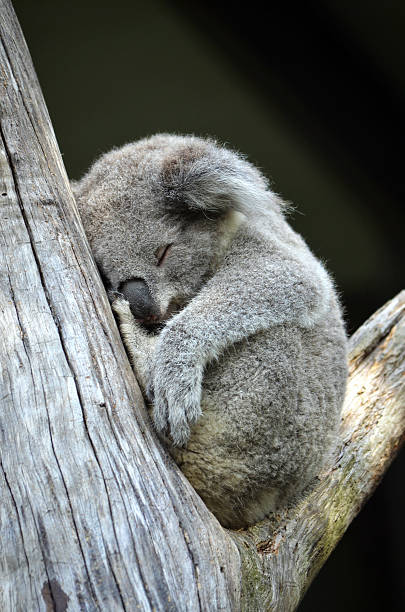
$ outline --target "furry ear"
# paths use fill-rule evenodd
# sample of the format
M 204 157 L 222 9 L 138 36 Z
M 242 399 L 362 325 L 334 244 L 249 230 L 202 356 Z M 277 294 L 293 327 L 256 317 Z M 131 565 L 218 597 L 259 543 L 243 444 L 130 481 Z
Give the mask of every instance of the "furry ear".
M 201 151 L 192 147 L 178 151 L 164 162 L 162 170 L 162 182 L 164 191 L 165 205 L 170 212 L 179 214 L 189 212 L 195 213 L 202 212 L 214 214 L 221 214 L 231 209 L 237 210 L 248 216 L 275 210 L 280 211 L 280 199 L 268 187 L 267 182 L 261 173 L 248 162 L 234 153 L 220 147 L 211 145 L 210 150 Z

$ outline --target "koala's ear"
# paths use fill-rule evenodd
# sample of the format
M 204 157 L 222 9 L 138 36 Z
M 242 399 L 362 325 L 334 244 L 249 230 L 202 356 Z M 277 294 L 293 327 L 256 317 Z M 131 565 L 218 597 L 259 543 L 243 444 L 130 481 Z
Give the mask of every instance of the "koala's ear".
M 224 149 L 215 148 L 214 154 L 193 155 L 190 151 L 177 154 L 166 161 L 163 167 L 162 175 L 165 203 L 169 212 L 180 214 L 188 212 L 201 212 L 221 214 L 231 209 L 237 210 L 248 216 L 267 212 L 272 209 L 280 211 L 280 200 L 268 187 L 266 180 L 256 168 L 236 154 Z
M 213 145 L 210 150 L 202 152 L 188 149 L 178 152 L 164 162 L 162 173 L 162 179 L 166 206 L 170 212 L 180 214 L 188 212 L 201 212 L 221 214 L 232 208 L 248 216 L 267 212 L 271 210 L 281 211 L 280 200 L 269 188 L 266 180 L 257 168 L 235 153 L 223 148 Z

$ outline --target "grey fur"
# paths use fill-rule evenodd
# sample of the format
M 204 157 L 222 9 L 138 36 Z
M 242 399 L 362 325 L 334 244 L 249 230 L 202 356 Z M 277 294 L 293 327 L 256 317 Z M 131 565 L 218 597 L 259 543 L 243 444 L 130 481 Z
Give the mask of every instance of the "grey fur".
M 278 508 L 295 500 L 318 474 L 334 443 L 347 378 L 346 339 L 339 304 L 330 277 L 299 235 L 294 232 L 284 218 L 282 201 L 272 192 L 260 172 L 239 155 L 210 140 L 161 134 L 104 154 L 74 187 L 78 206 L 96 260 L 114 295 L 131 279 L 142 279 L 144 293 L 150 296 L 151 309 L 165 325 L 158 334 L 148 333 L 134 318 L 138 308 L 121 297 L 114 302 L 124 340 L 142 388 L 153 398 L 153 420 L 177 463 L 222 524 L 234 528 L 254 523 Z M 162 264 L 157 265 L 164 246 L 173 244 Z

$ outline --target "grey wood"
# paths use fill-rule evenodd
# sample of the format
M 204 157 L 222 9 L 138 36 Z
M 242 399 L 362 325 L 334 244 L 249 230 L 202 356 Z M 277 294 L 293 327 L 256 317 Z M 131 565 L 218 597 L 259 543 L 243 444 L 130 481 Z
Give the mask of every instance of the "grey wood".
M 317 487 L 297 506 L 246 531 L 228 532 L 219 525 L 161 446 L 155 436 L 119 336 L 112 313 L 84 235 L 48 115 L 23 36 L 9 0 L 0 0 L 0 312 L 0 611 L 59 610 L 294 610 L 308 585 L 374 487 L 397 450 L 404 435 L 404 292 L 374 316 L 352 339 L 351 378 L 345 408 L 339 450 L 329 471 L 321 476 Z
M 50 600 L 57 609 L 148 610 L 191 610 L 213 606 L 227 610 L 239 597 L 237 568 L 240 559 L 235 545 L 208 511 L 156 442 L 143 406 L 143 402 L 124 351 L 108 303 L 83 233 L 51 126 L 23 37 L 9 2 L 1 2 L 1 195 L 1 318 L 1 503 L 0 610 L 45 610 Z

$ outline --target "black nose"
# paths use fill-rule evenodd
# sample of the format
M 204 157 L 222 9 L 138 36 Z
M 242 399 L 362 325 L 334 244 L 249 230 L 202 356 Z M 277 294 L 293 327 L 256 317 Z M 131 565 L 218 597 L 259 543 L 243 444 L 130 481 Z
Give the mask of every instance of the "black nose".
M 143 321 L 147 323 L 157 322 L 159 319 L 159 310 L 145 281 L 140 278 L 134 278 L 120 284 L 118 290 L 124 297 L 129 302 L 131 311 L 135 318 Z

